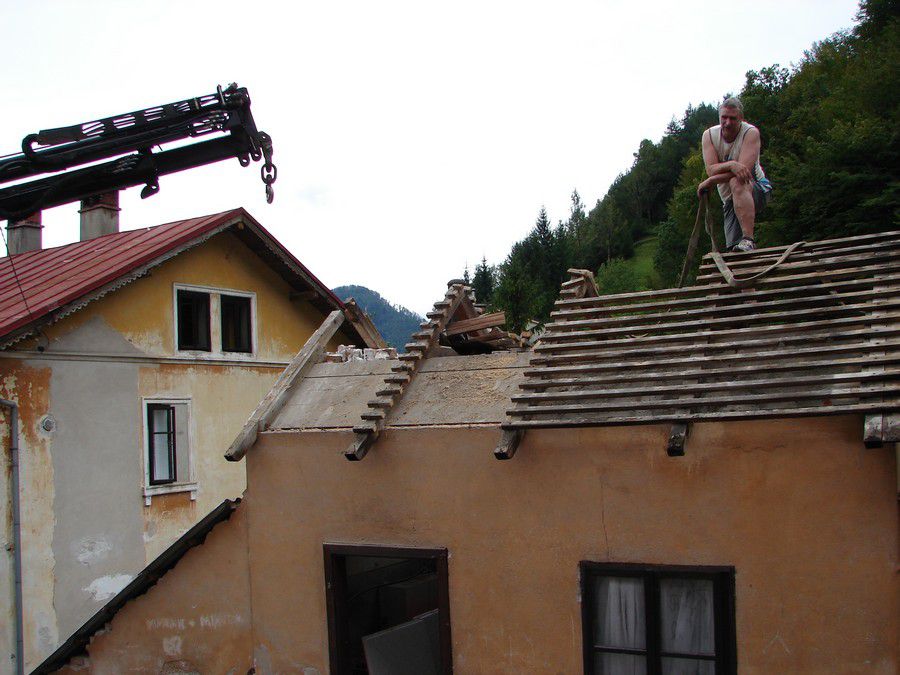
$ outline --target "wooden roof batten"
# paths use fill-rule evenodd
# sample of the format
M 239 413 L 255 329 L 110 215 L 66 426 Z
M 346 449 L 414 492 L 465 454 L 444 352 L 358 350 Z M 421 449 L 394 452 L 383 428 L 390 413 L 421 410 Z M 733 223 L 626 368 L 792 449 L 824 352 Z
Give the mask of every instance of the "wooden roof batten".
M 353 428 L 355 438 L 345 452 L 346 460 L 359 461 L 364 458 L 383 430 L 388 412 L 399 402 L 427 355 L 439 345 L 440 336 L 461 307 L 465 306 L 467 318 L 476 314 L 470 289 L 462 283 L 451 282 L 443 299 L 435 303 L 432 311 L 427 313 L 427 320 L 420 325 L 420 330 L 412 334 L 412 342 L 405 344 L 406 353 L 399 355 L 399 364 L 392 367 L 392 374 L 386 377 L 380 389 L 376 391 L 376 398 L 367 403 L 369 410 L 361 415 L 361 422 Z
M 864 442 L 871 447 L 895 440 L 900 432 L 900 271 L 900 231 L 804 243 L 767 274 L 743 289 L 730 287 L 709 254 L 703 259 L 696 286 L 604 296 L 572 293 L 586 284 L 584 274 L 572 270 L 524 378 L 508 412 L 495 454 L 501 460 L 512 456 L 526 429 L 543 428 L 673 423 L 668 454 L 681 455 L 691 422 L 754 419 L 860 413 L 866 416 Z M 765 270 L 782 257 L 788 247 L 776 247 L 723 255 L 734 276 L 746 279 Z
M 560 297 L 556 304 L 557 306 L 565 302 L 575 302 L 579 304 L 583 301 L 587 302 L 599 296 L 599 291 L 593 273 L 588 270 L 572 268 L 567 271 L 570 276 L 569 280 L 561 284 Z M 515 454 L 519 445 L 524 437 L 525 429 L 512 427 L 505 425 L 501 429 L 501 438 L 494 452 L 495 457 L 500 460 L 511 459 Z M 510 415 L 516 410 L 525 410 L 528 406 L 513 398 L 513 402 L 516 407 L 506 413 Z M 546 387 L 543 382 L 537 381 L 533 387 L 538 391 L 544 391 Z M 527 378 L 525 383 L 519 385 L 523 388 L 529 384 Z M 541 342 L 547 335 L 546 331 L 541 337 Z M 531 364 L 536 363 L 533 358 Z

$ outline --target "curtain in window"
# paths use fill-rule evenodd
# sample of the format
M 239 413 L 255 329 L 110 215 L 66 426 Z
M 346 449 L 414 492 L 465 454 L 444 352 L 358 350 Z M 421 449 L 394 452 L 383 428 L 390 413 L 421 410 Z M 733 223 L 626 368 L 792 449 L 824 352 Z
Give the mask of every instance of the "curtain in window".
M 638 578 L 628 578 L 602 577 L 595 580 L 595 596 L 593 605 L 597 614 L 594 621 L 595 629 L 595 646 L 644 650 L 646 645 L 644 582 Z M 644 675 L 646 671 L 646 657 L 637 655 L 600 652 L 595 655 L 595 672 L 622 675 Z
M 664 652 L 711 655 L 715 653 L 713 582 L 708 579 L 661 579 L 660 584 L 660 615 L 662 647 Z M 705 675 L 714 673 L 714 662 L 682 658 L 662 658 L 662 670 L 664 675 Z

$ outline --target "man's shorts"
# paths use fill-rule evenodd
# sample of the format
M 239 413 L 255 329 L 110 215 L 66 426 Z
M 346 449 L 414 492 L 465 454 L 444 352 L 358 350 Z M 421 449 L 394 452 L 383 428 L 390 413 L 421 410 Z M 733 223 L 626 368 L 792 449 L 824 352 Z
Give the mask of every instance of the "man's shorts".
M 743 236 L 742 230 L 739 222 L 734 210 L 733 202 L 730 197 L 723 204 L 723 209 L 724 225 L 726 244 L 726 250 L 728 250 L 740 241 Z M 763 183 L 759 181 L 754 181 L 752 191 L 756 215 L 758 216 L 765 208 L 769 201 L 772 189 L 771 184 L 767 181 Z

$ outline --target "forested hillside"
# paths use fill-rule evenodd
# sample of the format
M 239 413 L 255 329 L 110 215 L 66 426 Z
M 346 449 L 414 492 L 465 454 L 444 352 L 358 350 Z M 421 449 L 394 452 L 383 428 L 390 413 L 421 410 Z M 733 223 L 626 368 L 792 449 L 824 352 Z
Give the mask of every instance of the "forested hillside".
M 368 315 L 387 343 L 401 351 L 413 333 L 419 329 L 419 325 L 423 318 L 404 307 L 392 305 L 376 292 L 363 286 L 353 285 L 336 287 L 333 291 L 342 300 L 353 297 L 357 303 Z
M 748 72 L 741 93 L 746 119 L 760 128 L 763 146 L 761 161 L 776 188 L 771 206 L 757 219 L 756 240 L 763 246 L 896 229 L 900 220 L 900 121 L 897 102 L 900 85 L 900 0 L 862 0 L 854 30 L 837 33 L 810 47 L 801 62 L 789 69 L 776 64 Z M 574 190 L 568 219 L 553 225 L 542 207 L 530 235 L 515 244 L 502 264 L 490 266 L 485 259 L 474 269 L 473 284 L 479 300 L 506 310 L 509 328 L 519 330 L 530 317 L 546 321 L 568 267 L 595 270 L 602 292 L 618 292 L 673 285 L 680 270 L 697 208 L 696 187 L 705 175 L 699 144 L 703 130 L 717 123 L 717 102 L 691 105 L 679 119 L 672 119 L 659 143 L 644 139 L 635 153 L 632 167 L 614 181 L 603 198 L 588 210 Z M 721 207 L 714 190 L 711 209 L 720 225 Z

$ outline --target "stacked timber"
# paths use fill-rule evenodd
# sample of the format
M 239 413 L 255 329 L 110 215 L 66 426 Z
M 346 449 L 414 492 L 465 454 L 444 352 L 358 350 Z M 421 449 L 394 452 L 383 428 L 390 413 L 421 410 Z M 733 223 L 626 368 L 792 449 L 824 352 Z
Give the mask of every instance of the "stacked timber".
M 703 421 L 900 411 L 900 231 L 803 244 L 776 268 L 744 289 L 730 287 L 709 256 L 704 258 L 695 287 L 593 297 L 566 292 L 557 302 L 548 325 L 503 427 L 508 433 L 529 428 Z M 723 255 L 736 278 L 749 278 L 771 266 L 785 250 L 783 246 Z M 585 284 L 583 276 L 574 275 L 565 290 Z

